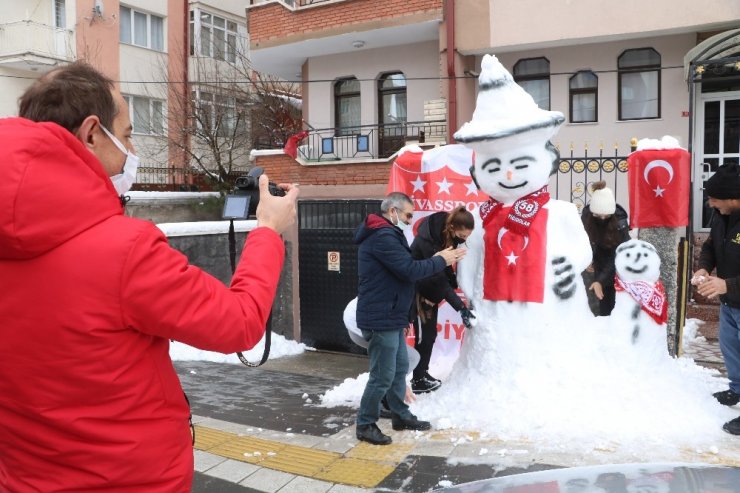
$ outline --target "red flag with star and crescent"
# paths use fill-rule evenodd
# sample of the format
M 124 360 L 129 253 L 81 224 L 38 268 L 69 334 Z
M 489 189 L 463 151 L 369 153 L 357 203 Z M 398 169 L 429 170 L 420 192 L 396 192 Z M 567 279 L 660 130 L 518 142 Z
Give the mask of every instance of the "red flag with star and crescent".
M 628 159 L 628 170 L 630 218 L 630 226 L 634 228 L 657 227 L 681 227 L 688 225 L 690 186 L 690 154 L 682 148 L 668 149 L 641 150 L 632 153 Z

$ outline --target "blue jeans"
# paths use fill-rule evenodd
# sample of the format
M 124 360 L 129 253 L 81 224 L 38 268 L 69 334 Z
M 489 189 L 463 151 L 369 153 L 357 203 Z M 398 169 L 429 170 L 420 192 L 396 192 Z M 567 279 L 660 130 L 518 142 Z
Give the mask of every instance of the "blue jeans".
M 368 349 L 370 370 L 369 379 L 361 399 L 357 420 L 357 425 L 366 425 L 378 422 L 381 398 L 386 395 L 391 412 L 405 419 L 409 419 L 413 416 L 404 400 L 406 388 L 405 376 L 408 370 L 408 353 L 405 347 L 404 329 L 396 330 L 374 331 L 362 330 L 363 337 L 369 342 Z
M 720 347 L 724 360 L 730 382 L 729 389 L 736 393 L 740 394 L 740 309 L 732 307 L 722 304 L 720 310 L 720 324 L 719 335 Z

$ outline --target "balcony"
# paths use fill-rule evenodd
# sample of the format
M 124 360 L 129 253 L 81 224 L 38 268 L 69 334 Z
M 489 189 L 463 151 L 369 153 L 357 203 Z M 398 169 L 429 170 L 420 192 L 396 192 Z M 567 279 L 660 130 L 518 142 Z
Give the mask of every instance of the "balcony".
M 324 162 L 350 160 L 362 160 L 387 159 L 404 146 L 410 144 L 445 144 L 447 124 L 444 120 L 431 121 L 409 122 L 385 125 L 367 125 L 337 129 L 310 129 L 308 137 L 304 144 L 298 147 L 298 157 L 309 162 Z
M 50 70 L 60 63 L 72 62 L 75 57 L 75 48 L 74 31 L 56 28 L 51 26 L 31 21 L 18 21 L 0 25 L 0 67 L 11 68 L 24 71 L 43 72 Z

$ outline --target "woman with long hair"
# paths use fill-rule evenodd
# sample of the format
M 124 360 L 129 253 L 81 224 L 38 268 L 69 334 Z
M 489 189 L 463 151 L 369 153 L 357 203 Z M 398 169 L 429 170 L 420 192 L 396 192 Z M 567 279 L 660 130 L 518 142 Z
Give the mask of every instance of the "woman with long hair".
M 591 200 L 582 212 L 581 218 L 591 244 L 593 255 L 593 260 L 587 271 L 593 273 L 593 281 L 588 288 L 596 297 L 599 303 L 598 316 L 607 316 L 611 314 L 615 304 L 615 295 L 614 280 L 616 271 L 615 266 L 615 253 L 618 245 L 630 239 L 627 213 L 621 206 L 616 203 L 612 190 L 607 187 L 605 181 L 600 181 L 592 184 Z
M 417 282 L 417 291 L 416 314 L 413 318 L 416 336 L 415 348 L 419 352 L 420 360 L 413 373 L 412 386 L 413 393 L 423 393 L 435 390 L 442 384 L 428 373 L 430 359 L 437 334 L 437 317 L 439 304 L 445 299 L 460 314 L 466 327 L 470 327 L 470 318 L 475 318 L 454 290 L 458 287 L 455 273 L 449 265 L 445 270 L 430 277 Z M 456 248 L 464 243 L 474 228 L 474 217 L 463 205 L 448 212 L 438 212 L 426 217 L 420 223 L 415 238 L 410 247 L 415 260 L 430 258 L 440 251 L 450 247 Z

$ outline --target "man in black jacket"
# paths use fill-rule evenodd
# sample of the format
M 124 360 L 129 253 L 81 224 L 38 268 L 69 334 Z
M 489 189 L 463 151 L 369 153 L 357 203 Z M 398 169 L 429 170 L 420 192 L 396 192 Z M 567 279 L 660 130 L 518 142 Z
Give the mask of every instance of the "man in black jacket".
M 464 256 L 464 251 L 447 249 L 427 260 L 414 260 L 403 231 L 410 228 L 413 215 L 413 203 L 409 197 L 402 193 L 395 192 L 388 195 L 381 204 L 381 214 L 372 214 L 358 227 L 354 242 L 358 244 L 358 271 L 359 277 L 357 314 L 357 324 L 368 343 L 368 352 L 370 363 L 369 379 L 362 397 L 358 414 L 356 434 L 358 439 L 374 444 L 383 445 L 391 443 L 391 438 L 383 433 L 377 426 L 381 399 L 385 394 L 392 414 L 392 426 L 394 430 L 427 430 L 431 427 L 429 422 L 419 420 L 412 414 L 404 401 L 406 386 L 405 377 L 408 370 L 408 356 L 404 347 L 405 341 L 404 330 L 409 324 L 409 314 L 414 297 L 416 281 L 441 271 Z
M 740 402 L 740 165 L 733 163 L 720 166 L 717 171 L 706 183 L 705 188 L 709 201 L 709 205 L 719 213 L 712 216 L 710 235 L 702 246 L 699 262 L 699 268 L 692 277 L 692 282 L 697 288 L 698 293 L 709 298 L 719 297 L 721 302 L 720 313 L 720 346 L 730 382 L 728 390 L 715 393 L 714 396 L 722 405 L 733 406 Z M 731 434 L 740 435 L 740 416 L 724 424 L 723 429 Z M 709 275 L 716 266 L 717 271 L 716 276 Z

